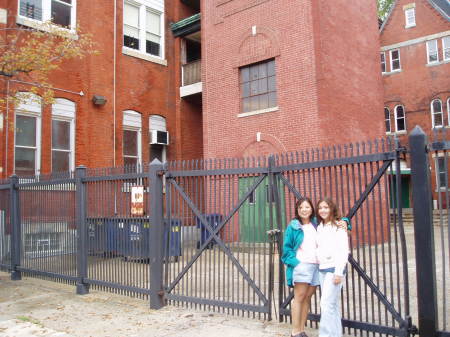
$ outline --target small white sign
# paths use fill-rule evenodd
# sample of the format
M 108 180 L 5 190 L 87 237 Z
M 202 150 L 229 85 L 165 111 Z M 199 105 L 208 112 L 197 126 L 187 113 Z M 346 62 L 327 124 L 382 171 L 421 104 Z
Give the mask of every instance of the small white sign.
M 143 216 L 144 212 L 144 187 L 142 186 L 133 186 L 131 189 L 131 214 L 137 216 Z

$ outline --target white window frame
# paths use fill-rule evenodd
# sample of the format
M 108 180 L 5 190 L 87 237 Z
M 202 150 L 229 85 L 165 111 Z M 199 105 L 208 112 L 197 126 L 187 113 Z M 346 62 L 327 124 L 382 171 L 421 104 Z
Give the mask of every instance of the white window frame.
M 142 117 L 140 113 L 136 111 L 130 110 L 125 110 L 123 113 L 123 131 L 127 130 L 128 131 L 132 131 L 137 132 L 137 163 L 139 167 L 142 163 Z M 122 145 L 122 158 L 129 157 L 131 158 L 131 156 L 125 156 Z M 123 132 L 122 134 L 122 140 L 123 138 Z
M 446 104 L 447 102 L 448 121 L 449 125 L 450 125 L 450 96 L 447 100 Z
M 18 7 L 17 14 L 17 23 L 39 29 L 39 24 L 42 24 L 43 22 L 47 22 L 51 21 L 51 6 L 52 0 L 42 0 L 42 20 L 39 20 L 20 15 L 20 1 L 22 0 L 17 0 Z M 76 16 L 77 0 L 72 0 L 71 9 L 71 24 L 69 30 L 75 33 L 76 27 L 76 22 L 77 18 Z M 62 2 L 58 0 L 53 0 L 67 5 L 69 4 Z M 68 29 L 64 27 L 61 27 L 61 29 Z
M 395 125 L 395 132 L 406 132 L 407 128 L 406 123 L 406 111 L 404 106 L 402 105 L 396 105 L 394 109 Z M 403 109 L 403 117 L 402 117 L 404 120 L 404 130 L 399 130 L 398 127 L 398 120 L 397 111 L 398 107 L 402 107 Z
M 390 62 L 391 72 L 394 72 L 401 71 L 401 60 L 400 49 L 392 49 L 394 50 L 390 50 Z M 398 55 L 399 67 L 398 69 L 394 69 L 393 66 L 393 62 L 394 60 L 392 56 L 392 53 L 396 51 L 398 51 Z
M 450 61 L 450 40 L 450 36 L 446 36 L 442 38 L 442 47 L 443 57 L 443 61 Z M 448 50 L 449 54 L 448 58 L 447 56 L 446 58 L 446 50 Z M 446 42 L 447 40 L 447 44 Z
M 66 150 L 54 149 L 61 152 L 69 152 L 69 170 L 71 171 L 75 170 L 75 125 L 76 111 L 76 107 L 75 103 L 69 100 L 61 98 L 56 98 L 54 104 L 52 104 L 52 121 L 55 120 L 69 122 L 70 124 L 70 144 L 69 151 Z M 66 105 L 68 109 L 60 110 L 55 109 L 56 104 Z M 53 144 L 51 147 L 51 162 L 53 157 Z M 51 129 L 51 135 L 53 135 L 53 129 Z M 51 164 L 53 172 L 53 161 Z
M 384 63 L 384 72 L 382 69 L 382 74 L 386 73 L 387 72 L 388 72 L 386 59 L 386 55 L 385 52 L 381 52 L 380 54 L 381 58 L 380 56 L 380 61 L 383 66 Z
M 435 40 L 431 40 L 426 42 L 427 56 L 427 63 L 430 64 L 438 63 L 439 62 L 439 58 L 438 43 L 436 38 Z M 430 50 L 430 44 L 433 43 L 434 43 L 435 49 L 436 60 L 434 61 L 430 61 L 430 55 L 431 57 Z
M 432 128 L 439 128 L 444 126 L 443 110 L 442 101 L 439 99 L 435 99 L 431 101 L 430 106 L 431 115 L 432 121 Z M 435 115 L 438 115 L 436 114 L 440 114 L 442 118 L 442 125 L 435 125 Z M 439 112 L 435 112 L 434 109 L 434 105 L 433 103 L 438 100 L 441 106 L 441 111 Z
M 389 121 L 389 130 L 386 130 L 386 133 L 390 133 L 392 132 L 392 128 L 390 116 L 390 109 L 388 107 L 384 107 L 384 114 L 385 114 L 384 118 L 385 122 L 385 126 L 386 126 L 386 122 Z M 389 114 L 388 118 L 386 118 L 386 109 L 389 113 Z
M 23 93 L 19 92 L 16 96 L 26 95 L 30 98 L 26 98 L 24 102 L 20 103 L 17 107 L 15 111 L 14 124 L 14 157 L 13 161 L 14 165 L 14 173 L 16 173 L 16 147 L 25 148 L 30 148 L 35 149 L 35 170 L 34 175 L 40 175 L 41 157 L 41 127 L 42 105 L 40 102 L 40 98 L 32 93 L 26 92 Z M 16 116 L 21 116 L 32 117 L 36 118 L 36 147 L 20 146 L 16 145 Z
M 404 13 L 405 15 L 405 28 L 409 28 L 417 26 L 416 25 L 416 21 L 415 8 L 413 7 L 411 8 L 405 9 Z M 410 13 L 414 14 L 411 16 L 408 14 Z M 413 18 L 412 19 L 412 20 L 409 19 Z
M 167 130 L 167 122 L 165 117 L 158 115 L 150 115 L 149 118 L 149 142 L 150 152 L 151 150 L 151 145 L 153 144 L 150 144 L 151 140 L 151 131 L 154 130 L 166 132 Z M 163 146 L 162 149 L 162 161 L 164 164 L 167 160 L 167 146 Z M 153 123 L 152 125 L 152 121 L 153 119 Z
M 140 54 L 145 56 L 144 59 L 151 61 L 157 60 L 164 61 L 165 59 L 165 20 L 164 1 L 162 0 L 153 1 L 147 0 L 123 0 L 123 7 L 127 3 L 133 6 L 139 7 L 139 25 L 138 29 L 139 33 L 139 49 L 135 49 L 124 46 L 124 32 L 122 35 L 123 53 L 131 56 L 135 56 L 140 57 L 136 53 Z M 160 55 L 159 56 L 147 53 L 146 50 L 146 14 L 148 10 L 156 14 L 160 14 L 160 30 L 161 34 L 160 51 Z M 159 63 L 165 64 L 165 62 L 156 62 Z M 157 1 L 158 5 L 155 5 Z

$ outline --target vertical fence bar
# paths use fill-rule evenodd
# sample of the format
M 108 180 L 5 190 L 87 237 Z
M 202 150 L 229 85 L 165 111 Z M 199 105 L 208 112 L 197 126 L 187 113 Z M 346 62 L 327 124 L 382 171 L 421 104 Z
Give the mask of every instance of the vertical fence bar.
M 86 167 L 82 166 L 77 167 L 75 172 L 76 186 L 76 193 L 75 216 L 77 228 L 77 275 L 78 279 L 76 283 L 76 293 L 79 295 L 83 295 L 89 293 L 89 284 L 84 283 L 84 279 L 87 278 L 87 273 L 88 265 L 87 256 L 88 252 L 87 239 L 86 212 L 86 188 L 85 184 L 82 180 L 86 175 Z
M 411 163 L 413 202 L 414 228 L 416 261 L 417 292 L 418 298 L 418 315 L 420 336 L 435 336 L 438 325 L 437 311 L 436 266 L 435 261 L 432 209 L 431 201 L 432 197 L 430 184 L 428 155 L 426 149 L 427 137 L 420 127 L 416 126 L 409 136 Z
M 149 180 L 150 190 L 150 224 L 149 233 L 150 271 L 150 308 L 155 309 L 161 309 L 165 304 L 163 294 L 163 274 L 164 234 L 163 203 L 163 178 L 161 174 L 163 166 L 159 160 L 155 159 L 150 165 Z
M 17 174 L 10 177 L 10 221 L 12 228 L 11 243 L 11 280 L 21 280 L 21 272 L 16 268 L 20 265 L 21 257 L 21 247 L 22 245 L 20 216 L 19 203 L 19 190 L 17 185 L 19 181 Z

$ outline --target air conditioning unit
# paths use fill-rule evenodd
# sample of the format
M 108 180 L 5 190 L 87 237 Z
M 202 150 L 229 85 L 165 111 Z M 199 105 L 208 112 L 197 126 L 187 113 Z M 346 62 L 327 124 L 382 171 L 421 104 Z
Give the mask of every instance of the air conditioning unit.
M 167 131 L 151 130 L 150 129 L 151 135 L 150 145 L 151 144 L 156 144 L 165 145 L 169 145 L 169 134 Z

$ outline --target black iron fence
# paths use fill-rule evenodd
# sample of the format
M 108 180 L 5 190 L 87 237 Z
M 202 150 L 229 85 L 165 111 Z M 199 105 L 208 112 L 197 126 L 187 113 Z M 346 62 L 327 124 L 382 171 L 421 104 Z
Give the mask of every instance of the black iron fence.
M 419 132 L 415 137 L 423 143 L 415 145 L 412 137 L 410 153 L 396 141 L 384 140 L 257 158 L 188 161 L 109 169 L 77 168 L 76 173 L 11 179 L 0 182 L 0 268 L 11 271 L 13 279 L 20 279 L 22 273 L 73 282 L 79 294 L 87 293 L 91 287 L 150 299 L 151 308 L 159 308 L 168 303 L 266 319 L 289 320 L 292 292 L 285 286 L 284 267 L 280 261 L 283 230 L 294 214 L 294 202 L 304 194 L 315 201 L 326 195 L 336 200 L 342 212 L 352 220 L 350 265 L 342 296 L 343 324 L 346 332 L 357 335 L 407 336 L 416 332 L 417 322 L 423 336 L 449 336 L 448 307 L 449 246 L 447 205 L 449 200 L 447 159 L 448 141 L 438 139 L 429 145 L 433 158 L 444 164 L 438 179 L 445 180 L 439 190 L 440 227 L 432 228 L 431 189 L 423 190 L 430 182 L 424 135 Z M 403 221 L 400 159 L 410 155 L 413 172 L 413 187 L 415 226 L 406 228 Z M 319 292 L 314 297 L 309 318 L 312 325 L 320 319 Z

